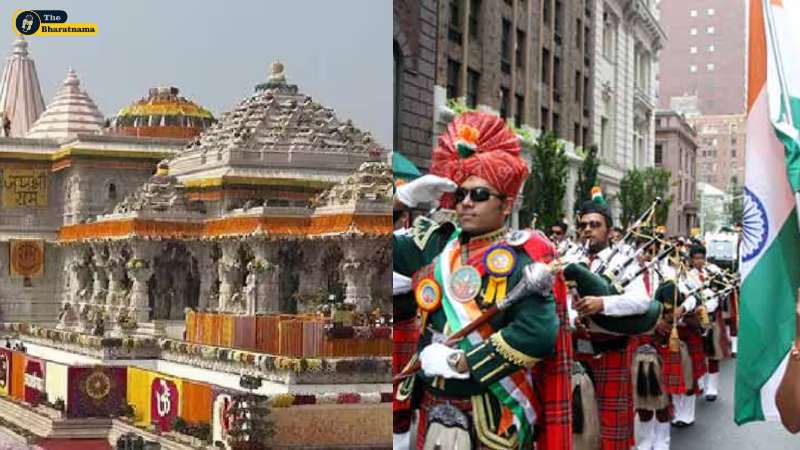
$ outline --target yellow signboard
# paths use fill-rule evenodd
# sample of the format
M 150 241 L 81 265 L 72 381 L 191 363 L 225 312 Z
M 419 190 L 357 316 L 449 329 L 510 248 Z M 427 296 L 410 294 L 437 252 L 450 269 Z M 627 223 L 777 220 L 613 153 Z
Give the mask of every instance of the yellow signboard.
M 47 206 L 47 177 L 46 170 L 38 169 L 6 169 L 3 171 L 2 200 L 3 206 L 10 208 L 21 207 L 40 207 Z

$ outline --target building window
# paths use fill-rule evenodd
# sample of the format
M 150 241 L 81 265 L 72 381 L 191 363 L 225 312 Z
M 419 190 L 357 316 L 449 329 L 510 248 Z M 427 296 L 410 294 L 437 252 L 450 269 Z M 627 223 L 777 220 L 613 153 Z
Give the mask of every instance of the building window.
M 690 31 L 690 33 L 692 36 L 697 35 L 697 29 L 695 28 L 691 28 Z
M 448 98 L 457 98 L 459 91 L 459 82 L 460 78 L 461 64 L 454 60 L 450 59 L 448 60 L 447 77 L 447 84 L 446 89 Z
M 715 46 L 713 44 L 708 46 L 708 52 L 714 52 L 715 50 Z
M 715 32 L 715 28 L 712 26 L 708 27 L 707 28 L 707 34 L 714 34 Z
M 590 97 L 591 94 L 590 89 L 590 80 L 588 76 L 584 76 L 583 81 L 583 104 L 584 116 L 588 117 L 589 113 Z M 585 138 L 583 142 L 586 142 Z
M 551 19 L 550 15 L 551 7 L 550 9 L 550 4 L 552 0 L 543 0 L 542 3 L 542 16 L 543 22 L 546 26 L 550 24 Z
M 550 86 L 550 51 L 543 47 L 542 52 L 542 58 L 541 69 L 542 71 L 541 75 L 542 83 L 546 86 Z
M 611 154 L 611 143 L 610 122 L 608 118 L 602 116 L 601 121 L 601 139 L 600 146 L 601 154 L 608 158 Z
M 580 103 L 582 96 L 582 77 L 580 72 L 576 70 L 574 81 L 574 91 L 575 93 L 574 100 L 576 103 Z
M 554 56 L 553 70 L 553 74 L 554 100 L 559 103 L 561 100 L 560 96 L 561 96 L 562 81 L 561 66 L 560 58 Z
M 481 5 L 481 0 L 471 0 L 470 5 L 470 9 L 468 17 L 469 25 L 469 33 L 472 38 L 478 39 L 480 35 L 479 32 L 479 17 Z
M 451 0 L 450 5 L 450 20 L 448 32 L 448 39 L 452 42 L 460 44 L 462 40 L 461 6 L 462 0 Z
M 715 12 L 714 8 L 708 8 L 707 11 L 708 16 L 712 16 L 716 13 Z
M 525 32 L 521 30 L 517 30 L 516 35 L 516 40 L 515 44 L 516 48 L 516 67 L 523 67 L 525 60 Z
M 466 101 L 468 106 L 472 108 L 476 107 L 478 103 L 478 92 L 479 88 L 480 74 L 476 71 L 468 68 L 467 77 L 467 86 Z
M 113 201 L 117 199 L 117 191 L 116 186 L 114 183 L 110 183 L 108 187 L 108 199 Z
M 576 147 L 581 146 L 582 146 L 582 144 L 580 140 L 581 136 L 581 130 L 580 125 L 579 123 L 575 123 L 573 129 L 573 141 Z
M 697 52 L 697 48 L 696 46 L 692 46 L 691 48 L 690 46 L 690 53 L 692 54 L 696 54 Z
M 517 127 L 521 127 L 525 118 L 524 98 L 519 95 L 515 95 L 515 122 Z
M 558 114 L 554 113 L 552 115 L 552 129 L 554 133 L 558 136 L 560 136 L 560 119 Z
M 554 19 L 555 23 L 554 28 L 556 42 L 559 43 L 561 34 L 562 26 L 562 16 L 563 6 L 561 0 L 555 0 L 555 15 Z
M 501 47 L 501 70 L 505 73 L 510 73 L 510 65 L 511 27 L 511 22 L 506 19 L 503 19 L 502 24 Z
M 690 65 L 689 70 L 693 73 L 697 71 L 697 66 L 695 65 Z
M 690 16 L 693 17 L 697 17 L 697 10 L 693 10 L 695 9 L 691 10 L 690 11 Z
M 603 55 L 609 62 L 614 62 L 615 52 L 614 53 L 616 42 L 616 33 L 615 24 L 610 13 L 604 11 L 603 18 Z
M 588 127 L 583 127 L 582 132 L 582 144 L 584 147 L 589 145 L 589 132 Z
M 541 119 L 540 127 L 543 131 L 548 129 L 549 127 L 549 112 L 547 108 L 543 107 L 542 109 L 541 107 L 541 116 L 540 121 Z
M 580 18 L 576 18 L 576 34 L 575 45 L 577 49 L 581 49 L 583 46 L 583 28 L 582 21 Z
M 657 144 L 655 147 L 654 159 L 654 163 L 658 165 L 658 164 L 662 164 L 662 153 L 663 149 L 662 148 L 662 144 Z
M 501 86 L 500 95 L 501 93 L 500 104 L 500 116 L 504 119 L 508 119 L 509 105 L 509 89 Z
M 737 152 L 735 148 L 731 149 L 731 156 L 732 158 L 736 158 L 737 154 Z
M 707 70 L 710 71 L 714 71 L 715 67 L 716 66 L 712 63 L 708 63 L 707 66 Z

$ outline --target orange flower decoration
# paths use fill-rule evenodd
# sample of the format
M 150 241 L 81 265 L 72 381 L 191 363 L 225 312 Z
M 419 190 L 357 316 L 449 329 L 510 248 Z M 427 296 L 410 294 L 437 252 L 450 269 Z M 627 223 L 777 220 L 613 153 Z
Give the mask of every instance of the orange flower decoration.
M 457 137 L 461 140 L 472 145 L 476 145 L 479 137 L 480 137 L 480 133 L 478 129 L 472 126 L 468 125 L 461 125 L 458 129 L 457 133 Z

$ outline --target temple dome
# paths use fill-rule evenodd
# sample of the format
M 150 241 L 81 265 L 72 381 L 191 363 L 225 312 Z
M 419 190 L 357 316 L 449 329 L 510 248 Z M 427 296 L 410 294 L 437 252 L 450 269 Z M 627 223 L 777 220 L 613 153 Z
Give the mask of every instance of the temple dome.
M 181 96 L 177 87 L 157 87 L 150 89 L 148 98 L 143 98 L 129 106 L 121 109 L 112 120 L 108 132 L 113 134 L 136 136 L 175 138 L 193 138 L 212 125 L 215 121 L 214 117 L 208 110 Z
M 73 137 L 79 133 L 99 133 L 103 130 L 104 119 L 102 114 L 87 92 L 80 89 L 80 81 L 74 71 L 70 69 L 61 89 L 57 92 L 52 101 L 27 133 L 26 137 L 33 138 L 62 138 Z

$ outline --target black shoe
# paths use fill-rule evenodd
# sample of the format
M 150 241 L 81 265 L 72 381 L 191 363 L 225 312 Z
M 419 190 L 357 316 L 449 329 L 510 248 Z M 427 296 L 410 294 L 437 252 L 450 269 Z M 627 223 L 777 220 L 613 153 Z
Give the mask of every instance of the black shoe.
M 672 426 L 678 428 L 684 428 L 688 426 L 688 424 L 682 421 L 674 421 L 676 422 L 672 422 Z
M 717 395 L 707 395 L 706 397 L 705 395 L 705 400 L 709 402 L 713 402 L 716 401 L 717 397 Z

